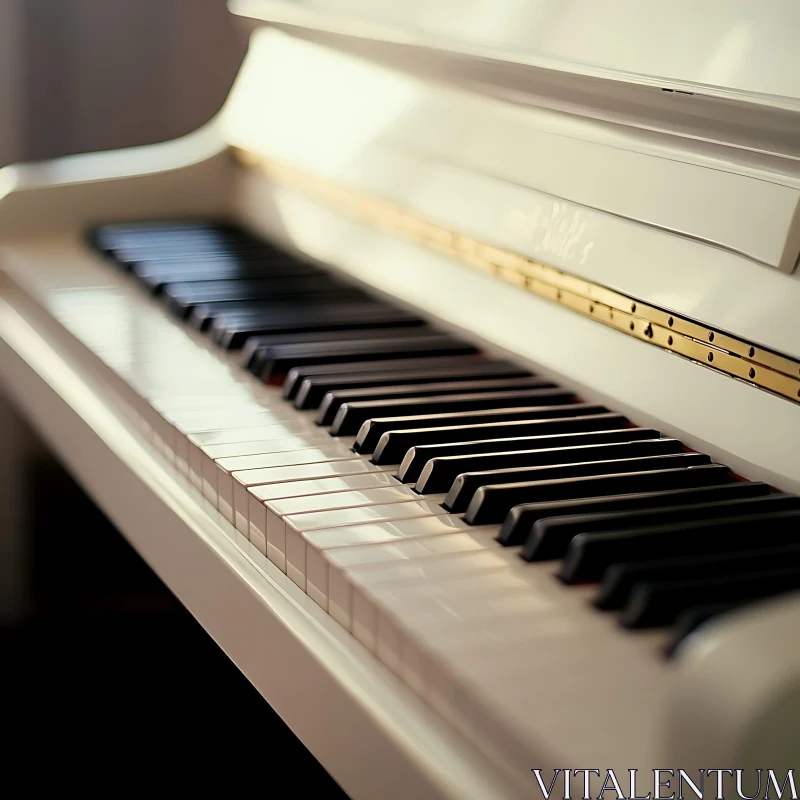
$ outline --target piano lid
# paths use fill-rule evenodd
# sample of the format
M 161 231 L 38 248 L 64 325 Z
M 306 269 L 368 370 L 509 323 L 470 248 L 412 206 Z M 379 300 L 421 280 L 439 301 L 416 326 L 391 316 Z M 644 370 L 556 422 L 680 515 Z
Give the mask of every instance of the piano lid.
M 800 28 L 800 6 L 793 0 L 764 0 L 759 3 L 724 0 L 672 0 L 668 4 L 654 0 L 616 0 L 612 3 L 583 0 L 407 0 L 401 3 L 392 0 L 230 0 L 233 12 L 282 25 L 315 29 L 344 36 L 432 48 L 457 54 L 654 86 L 724 97 L 746 97 L 749 101 L 800 110 L 800 77 L 796 33 Z
M 792 184 L 800 185 L 800 58 L 792 32 L 800 28 L 800 6 L 792 0 L 767 0 L 755 9 L 751 4 L 714 0 L 705 1 L 699 14 L 692 0 L 677 0 L 668 4 L 622 0 L 610 4 L 584 0 L 478 0 L 395 3 L 387 0 L 229 0 L 232 11 L 306 39 L 378 62 L 394 69 L 523 105 L 639 130 L 680 136 L 693 142 L 707 142 L 740 149 L 745 160 L 750 152 L 788 158 L 776 170 Z M 781 268 L 788 272 L 794 265 L 783 258 Z

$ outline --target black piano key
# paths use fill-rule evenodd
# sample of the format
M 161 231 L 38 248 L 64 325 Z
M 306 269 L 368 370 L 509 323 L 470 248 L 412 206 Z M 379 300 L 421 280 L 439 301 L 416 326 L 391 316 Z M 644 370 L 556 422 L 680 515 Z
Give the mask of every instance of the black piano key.
M 328 392 L 399 385 L 417 384 L 422 385 L 443 382 L 452 382 L 492 377 L 497 378 L 518 378 L 531 377 L 530 372 L 505 362 L 486 361 L 482 363 L 473 363 L 464 367 L 445 368 L 441 365 L 424 369 L 320 375 L 304 379 L 295 397 L 294 406 L 302 410 L 318 408 Z
M 739 550 L 749 547 L 770 547 L 796 542 L 800 523 L 800 510 L 774 513 L 734 516 L 720 520 L 657 526 L 597 534 L 581 534 L 573 538 L 561 566 L 559 576 L 567 583 L 599 580 L 611 564 Z
M 235 301 L 215 303 L 201 303 L 193 306 L 187 318 L 188 325 L 201 331 L 207 331 L 218 317 L 257 311 L 263 313 L 273 309 L 285 309 L 295 307 L 303 310 L 321 307 L 332 307 L 339 305 L 367 304 L 371 302 L 363 293 L 346 290 L 275 296 L 269 299 L 250 301 Z M 171 288 L 169 283 L 164 290 Z
M 554 388 L 553 383 L 541 377 L 527 376 L 516 378 L 492 378 L 422 384 L 407 384 L 397 383 L 393 385 L 338 390 L 329 392 L 325 395 L 319 409 L 316 419 L 318 425 L 332 425 L 337 414 L 342 405 L 361 401 L 408 398 L 420 398 L 469 393 L 486 393 L 516 389 L 541 388 Z
M 136 247 L 119 247 L 114 249 L 112 259 L 121 270 L 131 273 L 143 265 L 158 264 L 163 266 L 171 264 L 179 265 L 184 264 L 189 260 L 193 263 L 201 264 L 218 263 L 232 264 L 257 263 L 288 263 L 287 259 L 268 250 L 252 245 L 235 246 L 215 248 L 182 243 L 168 246 Z
M 185 253 L 195 254 L 200 252 L 213 254 L 235 252 L 256 252 L 268 255 L 289 257 L 288 253 L 264 241 L 256 239 L 240 230 L 219 228 L 203 230 L 196 228 L 189 231 L 152 231 L 145 234 L 116 235 L 109 245 L 117 258 L 129 256 L 136 258 L 141 254 L 148 255 L 182 257 Z
M 678 453 L 625 459 L 616 459 L 543 467 L 525 467 L 514 469 L 500 469 L 460 474 L 453 483 L 442 505 L 453 513 L 460 513 L 468 508 L 476 492 L 484 486 L 516 485 L 527 481 L 536 482 L 605 475 L 622 475 L 634 472 L 702 465 L 710 463 L 709 456 L 692 453 Z M 511 507 L 496 500 L 492 519 L 485 521 L 500 524 Z
M 424 326 L 424 321 L 413 315 L 403 311 L 373 304 L 356 306 L 343 306 L 339 308 L 328 306 L 313 307 L 301 312 L 285 310 L 273 310 L 255 315 L 220 316 L 214 320 L 210 328 L 213 341 L 227 350 L 240 349 L 248 338 L 276 333 L 304 332 L 313 333 L 345 329 L 354 330 L 362 328 L 374 329 L 378 339 L 381 327 Z
M 314 343 L 370 341 L 370 342 L 398 338 L 427 337 L 435 333 L 426 327 L 405 327 L 401 328 L 379 328 L 380 338 L 378 339 L 376 329 L 372 328 L 338 330 L 311 333 L 307 332 L 284 333 L 253 337 L 245 342 L 242 351 L 241 364 L 247 368 L 252 374 L 260 377 L 271 347 L 286 344 L 310 344 Z
M 130 273 L 148 289 L 156 276 L 145 280 L 143 276 L 152 274 L 156 269 L 162 272 L 169 272 L 173 280 L 190 281 L 194 280 L 191 274 L 195 267 L 208 271 L 212 266 L 230 268 L 238 266 L 261 266 L 260 275 L 318 275 L 316 268 L 289 259 L 282 255 L 254 246 L 240 246 L 215 249 L 177 245 L 175 247 L 150 249 L 122 248 L 115 252 L 115 260 L 123 270 Z M 300 265 L 295 274 L 289 271 L 295 263 Z M 201 280 L 218 280 L 214 274 Z M 159 293 L 164 286 L 159 286 L 154 293 Z M 238 278 L 234 274 L 231 279 Z
M 99 247 L 114 245 L 125 238 L 136 239 L 150 235 L 190 235 L 194 232 L 212 232 L 229 230 L 236 231 L 230 224 L 223 220 L 187 218 L 180 219 L 110 222 L 99 225 L 89 232 L 89 240 Z
M 411 398 L 404 400 L 392 400 L 358 401 L 341 406 L 330 428 L 332 435 L 339 436 L 356 435 L 364 422 L 370 419 L 391 416 L 425 416 L 440 413 L 457 413 L 463 411 L 487 411 L 495 409 L 510 409 L 535 405 L 540 398 L 550 396 L 542 393 L 552 390 L 547 387 L 482 393 L 467 393 L 444 395 L 432 398 Z
M 484 364 L 491 363 L 478 353 L 459 356 L 431 357 L 419 357 L 381 361 L 369 361 L 357 363 L 343 363 L 313 364 L 294 368 L 289 371 L 283 384 L 282 393 L 284 398 L 291 401 L 296 398 L 306 379 L 324 376 L 354 376 L 361 373 L 400 371 L 419 369 L 424 370 L 449 369 L 468 369 L 472 366 L 477 367 Z M 247 345 L 242 353 L 247 353 Z
M 194 223 L 190 225 L 140 225 L 136 230 L 132 225 L 125 228 L 119 225 L 103 226 L 90 233 L 90 241 L 95 248 L 111 258 L 124 258 L 128 255 L 127 251 L 162 251 L 166 248 L 175 248 L 211 251 L 238 246 L 265 249 L 265 245 L 230 227 L 213 224 Z
M 742 604 L 788 592 L 800 588 L 800 565 L 787 562 L 786 565 L 777 569 L 712 579 L 669 581 L 638 584 L 632 592 L 628 602 L 620 615 L 620 620 L 625 627 L 638 628 L 661 626 L 673 622 L 680 613 L 687 608 L 714 603 Z
M 194 247 L 180 243 L 174 246 L 132 248 L 129 253 L 118 252 L 116 257 L 126 259 L 131 271 L 145 273 L 153 269 L 172 272 L 175 280 L 186 274 L 191 274 L 197 268 L 205 269 L 212 265 L 227 266 L 257 264 L 263 267 L 261 277 L 279 273 L 290 274 L 285 271 L 292 265 L 299 267 L 297 274 L 312 274 L 321 276 L 325 274 L 318 267 L 289 256 L 284 253 L 262 245 L 249 245 L 212 248 Z
M 295 296 L 285 302 L 245 303 L 230 311 L 215 314 L 212 323 L 212 338 L 217 339 L 225 329 L 265 321 L 268 325 L 272 324 L 281 325 L 287 319 L 291 328 L 293 320 L 297 319 L 297 326 L 316 323 L 322 326 L 329 322 L 335 325 L 329 329 L 340 328 L 347 316 L 357 317 L 361 315 L 368 317 L 402 315 L 403 325 L 406 318 L 418 320 L 418 317 L 397 310 L 368 298 L 358 299 L 353 302 L 341 302 L 337 296 L 331 296 L 318 303 L 308 302 L 306 296 Z M 324 326 L 311 330 L 326 330 Z M 262 332 L 267 336 L 271 329 Z
M 513 484 L 481 486 L 475 494 L 464 516 L 465 521 L 474 525 L 498 522 L 516 505 L 528 504 L 633 493 L 658 491 L 707 485 L 718 485 L 731 476 L 728 468 L 721 465 L 712 464 L 686 468 L 667 468 L 621 474 L 571 478 L 549 481 L 525 481 Z M 672 459 L 681 458 L 673 455 Z
M 714 502 L 622 511 L 612 513 L 590 514 L 546 518 L 535 523 L 523 550 L 523 557 L 527 560 L 540 560 L 562 557 L 575 536 L 582 533 L 594 533 L 682 522 L 698 521 L 725 517 L 740 513 L 764 513 L 768 511 L 795 508 L 800 508 L 800 500 L 791 495 L 775 494 Z
M 256 337 L 260 343 L 249 359 L 241 359 L 248 362 L 248 369 L 252 374 L 260 377 L 270 348 L 274 346 L 289 344 L 308 344 L 315 341 L 322 343 L 337 342 L 346 343 L 360 341 L 376 341 L 376 329 L 364 329 L 327 331 L 315 333 L 293 333 L 273 334 L 268 336 Z M 424 328 L 380 328 L 381 340 L 385 333 L 387 337 L 400 338 L 431 336 L 432 330 Z M 250 340 L 246 340 L 245 347 L 249 344 Z
M 281 378 L 292 368 L 306 365 L 332 363 L 352 363 L 360 361 L 388 360 L 394 358 L 406 359 L 416 355 L 423 356 L 463 355 L 477 352 L 473 345 L 458 340 L 446 334 L 435 334 L 428 337 L 411 337 L 407 339 L 383 340 L 344 343 L 330 342 L 321 345 L 316 343 L 312 346 L 297 344 L 265 348 L 269 352 L 264 353 L 264 366 L 260 377 L 268 382 Z
M 417 316 L 367 298 L 360 299 L 350 303 L 340 302 L 337 296 L 329 297 L 321 303 L 306 303 L 306 298 L 300 294 L 284 302 L 268 302 L 264 305 L 255 304 L 216 315 L 211 326 L 211 339 L 218 339 L 227 329 L 251 324 L 255 326 L 253 336 L 270 334 L 276 329 L 320 331 L 341 329 L 351 317 L 355 322 L 349 327 L 359 328 L 358 322 L 362 317 L 369 323 L 374 317 L 381 321 L 384 317 L 400 319 L 399 326 L 407 324 L 406 320 L 413 320 L 412 325 L 423 324 Z M 257 325 L 262 322 L 267 326 L 263 331 L 257 330 Z
M 266 255 L 289 257 L 288 253 L 266 242 L 257 240 L 245 234 L 232 230 L 227 232 L 207 230 L 188 233 L 174 232 L 161 234 L 154 232 L 145 236 L 135 236 L 118 238 L 113 246 L 116 257 L 124 256 L 129 254 L 136 258 L 141 254 L 148 256 L 181 258 L 187 253 L 194 255 L 198 253 L 217 254 L 248 252 L 256 252 Z
M 360 430 L 353 449 L 362 454 L 372 453 L 372 461 L 376 464 L 400 463 L 410 448 L 419 445 L 494 439 L 500 437 L 545 435 L 619 428 L 627 423 L 626 417 L 608 411 L 602 406 L 571 402 L 575 397 L 568 392 L 554 389 L 542 391 L 539 405 L 518 408 L 405 417 L 374 418 L 365 423 Z
M 692 607 L 686 609 L 679 614 L 672 629 L 669 641 L 665 647 L 665 656 L 670 657 L 678 655 L 680 648 L 684 641 L 699 628 L 711 620 L 747 605 L 743 603 L 713 603 L 705 605 Z
M 655 429 L 633 428 L 622 428 L 615 430 L 592 431 L 587 433 L 568 433 L 560 435 L 501 438 L 482 440 L 448 442 L 440 444 L 420 445 L 409 448 L 403 457 L 398 474 L 399 480 L 404 483 L 416 483 L 425 467 L 432 459 L 454 456 L 503 453 L 531 450 L 541 450 L 553 448 L 564 448 L 641 440 L 658 438 L 660 434 Z
M 635 586 L 641 583 L 719 578 L 751 572 L 778 569 L 788 564 L 800 565 L 800 542 L 785 546 L 720 553 L 710 555 L 670 558 L 653 561 L 613 564 L 605 571 L 594 602 L 597 607 L 607 611 L 622 608 L 627 602 Z
M 192 262 L 176 262 L 158 261 L 137 263 L 132 266 L 132 273 L 152 294 L 159 294 L 165 285 L 176 282 L 184 283 L 217 280 L 232 280 L 254 278 L 263 278 L 268 275 L 277 275 L 296 276 L 313 274 L 317 269 L 305 264 L 286 261 L 269 264 L 263 261 L 251 261 L 233 258 L 229 259 L 212 258 L 207 260 L 197 259 Z
M 304 343 L 310 346 L 316 343 L 339 342 L 343 343 L 365 341 L 376 343 L 401 338 L 406 340 L 421 337 L 429 337 L 439 333 L 423 325 L 423 326 L 383 327 L 378 331 L 371 328 L 350 329 L 298 334 L 275 334 L 250 337 L 241 349 L 240 364 L 257 377 L 261 376 L 264 366 L 269 357 L 271 347 L 277 344 L 292 343 Z
M 417 492 L 427 494 L 447 492 L 462 473 L 493 472 L 550 465 L 554 466 L 595 461 L 602 462 L 614 459 L 623 459 L 680 453 L 684 446 L 676 439 L 659 438 L 641 441 L 584 445 L 546 449 L 492 452 L 492 453 L 437 457 L 427 463 L 414 487 Z
M 381 328 L 379 337 L 374 329 L 348 330 L 341 338 L 337 332 L 327 332 L 323 335 L 306 334 L 303 342 L 296 343 L 305 345 L 309 351 L 324 352 L 330 345 L 340 343 L 343 350 L 354 350 L 358 347 L 386 350 L 385 345 L 392 346 L 397 341 L 406 342 L 410 344 L 416 340 L 428 341 L 433 336 L 438 338 L 441 334 L 424 327 L 406 327 L 407 335 L 393 328 Z M 264 379 L 270 367 L 275 345 L 271 337 L 253 337 L 258 344 L 249 362 L 248 370 L 258 378 Z M 242 351 L 246 353 L 252 341 L 248 339 Z
M 538 520 L 578 514 L 609 513 L 660 507 L 670 507 L 702 502 L 712 502 L 767 495 L 772 489 L 765 483 L 735 481 L 716 486 L 699 486 L 691 488 L 553 501 L 521 504 L 512 508 L 505 520 L 496 540 L 506 546 L 524 545 L 521 555 L 529 561 L 538 558 L 537 552 L 540 545 L 538 537 L 531 537 L 533 526 Z
M 359 293 L 357 289 L 338 283 L 326 276 L 319 275 L 281 276 L 239 280 L 225 280 L 182 283 L 170 283 L 163 290 L 164 298 L 173 314 L 181 318 L 186 318 L 196 306 L 204 304 L 221 308 L 225 304 L 247 302 L 268 301 L 274 298 L 294 295 L 311 296 L 322 293 L 338 296 L 342 292 Z
M 216 235 L 227 234 L 242 236 L 250 236 L 245 231 L 233 225 L 228 220 L 204 218 L 167 218 L 152 220 L 134 220 L 104 223 L 95 227 L 90 233 L 90 239 L 99 246 L 110 243 L 116 243 L 124 239 L 135 241 L 161 236 L 168 237 L 180 236 L 193 237 L 207 233 Z
M 202 247 L 215 251 L 224 250 L 238 246 L 246 246 L 257 247 L 263 250 L 275 251 L 277 248 L 266 242 L 255 238 L 242 230 L 231 226 L 215 225 L 204 226 L 199 224 L 182 229 L 175 227 L 158 229 L 154 227 L 147 231 L 141 230 L 135 232 L 105 229 L 102 233 L 105 242 L 110 246 L 117 248 L 131 247 L 136 249 L 161 250 L 178 248 L 182 250 L 190 247 Z

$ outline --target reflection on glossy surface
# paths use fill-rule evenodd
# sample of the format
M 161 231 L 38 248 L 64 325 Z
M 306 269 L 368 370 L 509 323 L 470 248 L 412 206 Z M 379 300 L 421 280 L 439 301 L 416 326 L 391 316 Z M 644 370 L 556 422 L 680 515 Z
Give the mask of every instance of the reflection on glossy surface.
M 570 62 L 577 71 L 612 71 L 799 99 L 800 91 L 796 33 L 800 28 L 800 5 L 792 0 L 764 0 L 758 4 L 744 0 L 672 0 L 669 4 L 652 0 L 617 0 L 613 3 L 581 0 L 407 0 L 403 4 L 388 0 L 295 0 L 292 6 L 319 11 L 339 22 L 379 25 L 391 35 L 458 49 L 458 45 L 490 51 L 508 60 Z M 257 0 L 245 0 L 236 5 L 243 12 L 259 13 Z
M 252 66 L 239 74 L 227 104 L 233 108 L 246 104 L 247 114 L 226 115 L 228 140 L 241 146 L 252 145 L 252 136 L 257 133 L 259 149 L 282 153 L 291 164 L 302 160 L 311 151 L 319 166 L 334 173 L 339 165 L 358 155 L 362 148 L 391 127 L 416 98 L 415 85 L 404 77 L 385 71 L 366 71 L 357 59 L 341 58 L 312 47 L 293 46 L 272 31 L 256 35 L 256 40 L 268 39 L 269 47 L 251 47 L 249 59 Z M 278 108 L 291 119 L 291 124 L 276 124 L 275 113 Z M 343 82 L 349 87 L 346 96 L 339 90 Z M 324 119 L 324 135 L 320 135 L 320 123 Z M 248 102 L 246 98 L 260 98 L 256 103 Z M 286 80 L 287 73 L 291 74 L 291 81 Z

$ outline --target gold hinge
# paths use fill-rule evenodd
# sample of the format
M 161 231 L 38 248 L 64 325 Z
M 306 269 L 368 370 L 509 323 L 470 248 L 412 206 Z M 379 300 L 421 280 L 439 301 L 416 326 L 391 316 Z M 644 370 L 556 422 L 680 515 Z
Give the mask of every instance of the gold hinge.
M 404 237 L 569 309 L 628 335 L 795 402 L 800 402 L 800 361 L 765 349 L 753 343 L 654 306 L 509 250 L 485 243 L 417 216 L 390 201 L 335 184 L 306 170 L 240 149 L 233 149 L 234 156 L 242 164 L 261 170 L 273 180 L 303 193 L 317 201 L 382 231 Z

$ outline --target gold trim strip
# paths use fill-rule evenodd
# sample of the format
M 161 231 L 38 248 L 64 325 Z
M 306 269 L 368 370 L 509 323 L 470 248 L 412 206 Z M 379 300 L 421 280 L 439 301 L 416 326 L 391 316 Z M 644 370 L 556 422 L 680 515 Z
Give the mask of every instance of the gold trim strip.
M 390 234 L 403 236 L 430 249 L 434 249 L 471 267 L 493 275 L 628 335 L 800 404 L 800 361 L 784 356 L 732 335 L 672 313 L 508 250 L 485 243 L 412 214 L 390 201 L 334 184 L 315 174 L 242 149 L 233 148 L 234 156 L 240 163 L 260 170 L 277 182 L 299 191 L 343 214 L 347 214 Z

